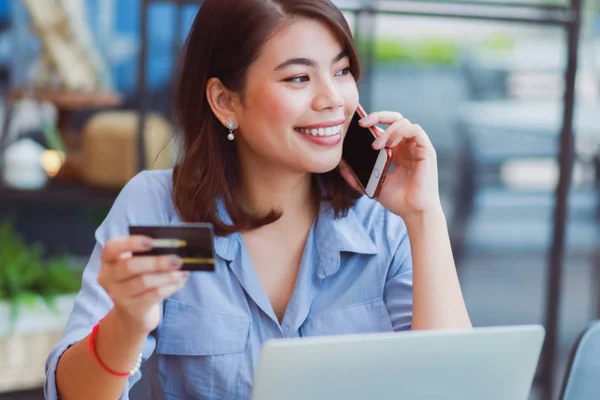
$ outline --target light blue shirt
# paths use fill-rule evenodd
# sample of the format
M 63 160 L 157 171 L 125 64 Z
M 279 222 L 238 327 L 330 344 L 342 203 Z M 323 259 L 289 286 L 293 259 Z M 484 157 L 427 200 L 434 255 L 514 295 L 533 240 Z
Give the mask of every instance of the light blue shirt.
M 152 399 L 249 399 L 262 344 L 267 340 L 295 337 L 409 330 L 412 318 L 412 262 L 407 232 L 402 220 L 371 199 L 363 196 L 345 217 L 336 219 L 328 204 L 323 204 L 319 215 L 312 227 L 305 247 L 295 288 L 280 324 L 258 279 L 240 234 L 215 238 L 216 272 L 193 273 L 183 290 L 162 302 L 163 318 L 158 328 L 148 337 L 143 350 L 144 367 L 130 379 L 121 399 L 128 399 L 132 386 L 141 378 L 152 391 Z M 58 360 L 68 347 L 86 337 L 94 325 L 111 310 L 113 303 L 97 282 L 102 248 L 111 237 L 128 235 L 128 225 L 176 225 L 181 223 L 172 201 L 172 170 L 140 172 L 121 192 L 106 219 L 96 232 L 97 243 L 84 273 L 82 287 L 62 337 L 48 358 L 45 394 L 48 400 L 58 400 L 55 376 Z M 225 211 L 220 209 L 221 218 L 230 221 Z

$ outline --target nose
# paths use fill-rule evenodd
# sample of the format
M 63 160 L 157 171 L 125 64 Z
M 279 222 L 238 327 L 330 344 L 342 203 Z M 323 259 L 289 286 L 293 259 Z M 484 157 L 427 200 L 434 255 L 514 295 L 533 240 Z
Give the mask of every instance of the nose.
M 321 111 L 329 109 L 336 109 L 344 106 L 344 99 L 335 84 L 330 80 L 319 82 L 317 91 L 314 98 L 313 105 L 313 109 L 316 111 Z

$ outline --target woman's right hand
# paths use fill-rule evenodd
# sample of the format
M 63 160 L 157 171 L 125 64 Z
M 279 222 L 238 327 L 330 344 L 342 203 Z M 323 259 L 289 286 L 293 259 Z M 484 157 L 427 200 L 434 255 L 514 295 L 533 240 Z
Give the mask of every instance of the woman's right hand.
M 133 257 L 131 253 L 147 251 L 152 248 L 152 242 L 150 238 L 142 236 L 127 236 L 109 240 L 105 245 L 101 258 L 102 263 L 98 278 L 99 283 L 109 295 L 114 304 L 114 310 L 121 321 L 128 329 L 146 336 L 158 326 L 161 316 L 158 302 L 180 290 L 185 284 L 189 277 L 189 272 L 180 271 L 182 264 L 181 259 L 176 256 L 141 256 Z

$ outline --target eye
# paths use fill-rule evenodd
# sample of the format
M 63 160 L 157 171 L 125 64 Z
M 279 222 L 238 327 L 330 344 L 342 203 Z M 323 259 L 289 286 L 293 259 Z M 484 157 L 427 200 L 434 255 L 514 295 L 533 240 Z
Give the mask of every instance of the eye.
M 303 76 L 297 76 L 285 79 L 284 80 L 285 82 L 296 83 L 304 83 L 309 81 L 309 77 L 305 75 L 301 75 Z
M 335 76 L 341 76 L 348 75 L 351 71 L 350 72 L 350 67 L 347 67 L 337 72 Z

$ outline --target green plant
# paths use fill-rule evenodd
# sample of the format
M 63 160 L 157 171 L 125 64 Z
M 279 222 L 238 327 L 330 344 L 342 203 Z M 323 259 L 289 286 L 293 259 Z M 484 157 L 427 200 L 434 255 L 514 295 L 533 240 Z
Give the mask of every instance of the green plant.
M 45 258 L 43 245 L 37 243 L 29 245 L 14 231 L 14 223 L 12 219 L 8 219 L 0 223 L 0 301 L 6 301 L 10 304 L 11 310 L 10 316 L 12 323 L 17 319 L 20 306 L 31 306 L 41 297 L 52 310 L 54 306 L 54 300 L 58 295 L 74 293 L 79 290 L 81 283 L 81 269 L 74 266 L 67 256 L 61 255 Z
M 382 64 L 395 63 L 445 66 L 452 65 L 458 62 L 461 54 L 460 46 L 452 40 L 446 38 L 436 37 L 431 37 L 407 40 L 409 39 L 382 37 L 377 37 L 373 44 L 373 53 L 375 61 Z M 366 43 L 357 42 L 359 47 L 366 45 Z
M 496 33 L 486 37 L 483 41 L 483 46 L 489 50 L 500 53 L 509 53 L 515 50 L 516 44 L 516 39 L 511 34 L 507 33 Z

